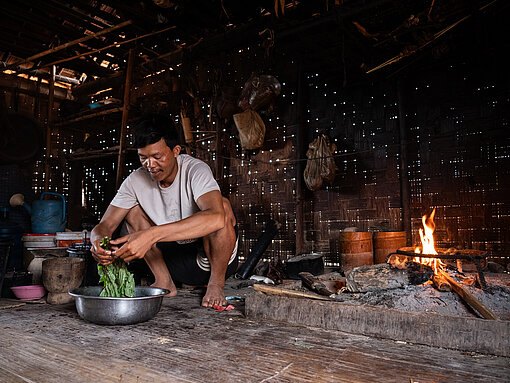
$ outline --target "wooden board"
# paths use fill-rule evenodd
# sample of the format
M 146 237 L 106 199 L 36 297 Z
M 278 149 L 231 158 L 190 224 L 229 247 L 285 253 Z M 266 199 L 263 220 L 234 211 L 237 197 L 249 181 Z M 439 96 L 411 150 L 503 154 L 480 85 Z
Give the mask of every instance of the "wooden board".
M 431 313 L 421 313 L 407 312 L 391 309 L 351 304 L 339 302 L 329 302 L 262 294 L 258 292 L 248 296 L 246 300 L 246 312 L 248 317 L 260 320 L 270 319 L 295 324 L 318 327 L 330 330 L 335 330 L 375 337 L 459 350 L 505 356 L 510 356 L 510 321 L 496 321 Z

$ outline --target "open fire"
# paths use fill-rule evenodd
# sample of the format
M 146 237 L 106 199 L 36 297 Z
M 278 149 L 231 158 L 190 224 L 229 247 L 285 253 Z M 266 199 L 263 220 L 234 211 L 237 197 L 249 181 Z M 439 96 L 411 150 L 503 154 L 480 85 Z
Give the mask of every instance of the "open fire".
M 436 255 L 438 254 L 435 248 L 434 243 L 434 239 L 433 234 L 435 230 L 435 224 L 433 220 L 435 215 L 435 207 L 432 212 L 429 216 L 425 215 L 422 216 L 422 222 L 424 229 L 420 228 L 419 231 L 422 246 L 420 250 L 419 246 L 415 248 L 415 253 L 424 254 Z M 430 258 L 414 257 L 412 261 L 419 263 L 424 264 L 431 267 L 436 275 L 447 265 L 438 258 Z

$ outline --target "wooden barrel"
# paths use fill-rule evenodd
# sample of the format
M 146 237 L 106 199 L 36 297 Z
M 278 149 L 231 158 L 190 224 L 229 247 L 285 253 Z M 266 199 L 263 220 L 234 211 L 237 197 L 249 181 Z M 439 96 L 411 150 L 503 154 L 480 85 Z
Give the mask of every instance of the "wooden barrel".
M 338 242 L 341 268 L 344 273 L 349 273 L 354 267 L 372 265 L 374 259 L 373 255 L 372 232 L 340 232 Z
M 374 263 L 377 264 L 385 263 L 388 255 L 393 252 L 400 248 L 406 247 L 406 233 L 403 231 L 396 232 L 373 232 L 373 239 Z

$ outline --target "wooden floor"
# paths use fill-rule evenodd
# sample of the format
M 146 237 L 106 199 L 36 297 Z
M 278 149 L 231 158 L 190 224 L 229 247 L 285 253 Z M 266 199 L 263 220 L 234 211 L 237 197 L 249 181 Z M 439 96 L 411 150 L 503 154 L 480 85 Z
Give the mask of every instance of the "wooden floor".
M 73 305 L 55 306 L 44 304 L 27 304 L 17 307 L 6 301 L 0 303 L 0 382 L 201 382 L 382 382 L 450 382 L 510 382 L 510 358 L 474 354 L 384 340 L 313 328 L 293 326 L 275 322 L 256 322 L 244 317 L 242 303 L 235 303 L 236 310 L 219 313 L 212 309 L 199 308 L 200 296 L 196 291 L 183 290 L 177 298 L 165 299 L 162 309 L 153 320 L 136 325 L 126 326 L 101 326 L 85 322 L 79 318 Z M 252 288 L 226 291 L 229 295 L 250 294 Z

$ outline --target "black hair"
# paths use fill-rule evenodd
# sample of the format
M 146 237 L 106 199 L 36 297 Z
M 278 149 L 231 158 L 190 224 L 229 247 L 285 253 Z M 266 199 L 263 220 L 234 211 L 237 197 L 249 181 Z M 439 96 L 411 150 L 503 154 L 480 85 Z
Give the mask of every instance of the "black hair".
M 168 116 L 156 114 L 149 114 L 143 116 L 138 120 L 133 129 L 133 146 L 138 149 L 157 142 L 163 138 L 168 146 L 172 149 L 177 145 L 180 145 L 180 138 L 173 120 Z

